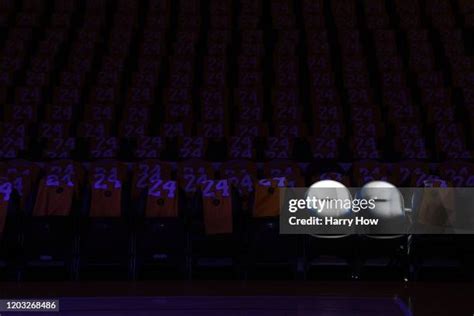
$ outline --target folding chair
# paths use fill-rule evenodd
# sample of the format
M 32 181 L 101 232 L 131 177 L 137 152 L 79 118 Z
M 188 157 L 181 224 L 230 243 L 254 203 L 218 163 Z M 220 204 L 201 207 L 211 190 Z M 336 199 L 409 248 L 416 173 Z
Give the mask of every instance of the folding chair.
M 358 237 L 354 234 L 356 230 L 348 229 L 335 230 L 330 227 L 323 227 L 320 233 L 304 236 L 304 273 L 305 277 L 312 278 L 313 273 L 319 278 L 332 270 L 341 269 L 343 273 L 337 273 L 337 275 L 347 278 L 358 278 L 355 269 Z M 352 201 L 352 195 L 348 188 L 342 183 L 336 180 L 327 179 L 323 180 L 319 180 L 312 184 L 308 190 L 306 196 L 321 199 L 339 199 L 343 201 L 348 200 Z M 336 218 L 352 218 L 351 209 L 343 208 L 338 208 L 322 210 L 320 214 L 324 217 L 330 216 Z M 325 177 L 331 176 L 327 174 L 320 176 Z M 336 274 L 330 273 L 331 277 Z M 336 173 L 330 173 L 336 176 Z
M 393 268 L 395 272 L 401 272 L 400 276 L 404 281 L 408 281 L 410 277 L 410 245 L 411 237 L 409 234 L 411 227 L 406 212 L 411 210 L 411 205 L 406 205 L 402 193 L 393 185 L 384 181 L 371 181 L 363 186 L 357 193 L 356 199 L 374 200 L 375 207 L 366 209 L 361 211 L 360 216 L 367 218 L 375 218 L 379 220 L 377 226 L 364 227 L 365 233 L 361 238 L 360 242 L 357 266 L 357 274 L 364 278 L 364 268 L 369 266 L 386 268 L 389 267 Z

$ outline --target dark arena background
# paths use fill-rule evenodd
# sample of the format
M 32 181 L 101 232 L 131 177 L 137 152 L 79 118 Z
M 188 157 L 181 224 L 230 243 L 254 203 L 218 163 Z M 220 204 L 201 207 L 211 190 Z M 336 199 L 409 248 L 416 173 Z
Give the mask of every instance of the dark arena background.
M 320 180 L 334 179 L 348 187 L 360 187 L 377 179 L 401 187 L 444 187 L 465 188 L 474 186 L 474 0 L 149 0 L 0 0 L 0 315 L 16 315 L 43 309 L 43 315 L 410 315 L 474 315 L 474 234 L 330 235 L 287 235 L 279 233 L 279 187 L 307 187 Z M 441 200 L 428 205 L 434 225 L 448 223 L 454 211 Z M 417 216 L 415 199 L 405 198 L 405 208 L 411 208 L 410 219 Z

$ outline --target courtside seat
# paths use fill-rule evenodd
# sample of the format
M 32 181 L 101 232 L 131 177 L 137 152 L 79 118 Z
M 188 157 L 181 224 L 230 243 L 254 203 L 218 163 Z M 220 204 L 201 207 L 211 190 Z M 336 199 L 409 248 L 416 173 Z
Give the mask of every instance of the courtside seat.
M 99 161 L 90 165 L 88 179 L 88 186 L 85 200 L 86 204 L 80 220 L 80 239 L 79 266 L 81 278 L 104 278 L 111 277 L 115 279 L 133 277 L 133 247 L 131 212 L 131 208 L 128 200 L 129 192 L 127 177 L 127 170 L 125 165 L 116 161 Z
M 356 273 L 362 277 L 366 277 L 364 267 L 393 268 L 392 272 L 401 272 L 398 276 L 408 282 L 410 270 L 409 250 L 409 245 L 411 226 L 408 215 L 412 208 L 406 208 L 405 202 L 402 193 L 393 185 L 384 181 L 371 181 L 363 186 L 357 193 L 356 199 L 374 200 L 375 208 L 369 208 L 360 211 L 358 215 L 366 218 L 379 219 L 378 225 L 369 227 L 363 227 L 362 232 L 366 232 L 362 236 L 360 241 L 357 268 Z M 387 273 L 381 275 L 387 276 Z
M 342 269 L 345 273 L 340 274 L 343 278 L 356 277 L 353 273 L 356 256 L 357 236 L 348 231 L 336 231 L 329 229 L 324 230 L 326 231 L 316 234 L 304 236 L 305 273 L 310 279 L 314 273 L 318 278 L 324 276 L 324 272 L 327 268 L 336 269 Z M 323 179 L 311 185 L 306 196 L 313 196 L 333 199 L 352 200 L 352 196 L 348 188 L 342 183 L 338 181 L 330 179 Z M 351 209 L 332 209 L 325 211 L 329 211 L 332 217 L 341 218 L 351 217 Z
M 454 197 L 455 188 L 451 188 L 454 183 L 437 176 L 432 176 L 423 182 L 422 187 L 413 197 L 413 219 L 415 227 L 425 233 L 413 236 L 411 247 L 411 259 L 413 266 L 413 276 L 415 280 L 423 280 L 438 275 L 441 270 L 445 276 L 459 280 L 467 276 L 472 277 L 472 269 L 465 265 L 472 259 L 472 243 L 469 235 L 454 235 L 450 226 L 455 223 L 457 218 Z M 457 166 L 452 161 L 440 165 L 441 172 L 446 176 L 452 175 L 451 180 L 457 180 L 456 171 L 449 169 Z M 462 176 L 462 172 L 457 175 Z
M 178 277 L 184 276 L 186 264 L 186 255 L 187 251 L 184 210 L 185 200 L 185 193 L 179 189 L 176 181 L 172 177 L 172 165 L 156 160 L 145 160 L 136 164 L 133 174 L 132 187 L 132 193 L 133 207 L 135 214 L 136 250 L 134 255 L 136 276 L 140 278 L 153 276 L 168 277 L 176 277 L 178 271 Z
M 245 259 L 246 269 L 249 278 L 294 278 L 297 274 L 298 259 L 297 256 L 301 249 L 298 249 L 298 238 L 294 235 L 280 235 L 279 226 L 280 200 L 280 188 L 288 186 L 288 182 L 282 173 L 281 177 L 268 178 L 260 179 L 254 184 L 254 188 L 250 203 L 251 207 L 251 213 L 247 220 L 248 248 Z
M 56 277 L 63 279 L 70 279 L 76 277 L 77 235 L 77 221 L 81 203 L 83 181 L 84 177 L 82 167 L 74 162 L 65 160 L 53 162 L 45 166 L 44 176 L 41 178 L 34 207 L 30 213 L 26 215 L 24 221 L 23 238 L 24 242 L 23 247 L 24 254 L 23 259 L 23 272 L 26 279 L 33 278 L 40 276 L 48 279 Z
M 17 267 L 18 267 L 20 251 L 20 231 L 19 196 L 13 189 L 12 184 L 3 175 L 0 179 L 1 183 L 0 184 L 0 280 L 13 280 L 19 278 Z
M 162 172 L 162 177 L 150 178 L 146 187 L 143 191 L 139 200 L 136 214 L 135 227 L 136 234 L 135 271 L 138 278 L 151 278 L 155 277 L 164 278 L 181 278 L 185 276 L 186 268 L 187 242 L 187 235 L 184 214 L 185 196 L 184 192 L 179 189 L 177 182 L 168 178 Z
M 245 242 L 242 227 L 242 211 L 238 189 L 232 186 L 227 179 L 210 179 L 202 182 L 196 195 L 196 201 L 195 208 L 190 210 L 189 224 L 191 264 L 191 276 L 201 271 L 205 274 L 211 272 L 216 273 L 219 269 L 224 273 L 230 270 L 231 277 L 237 278 L 241 276 L 242 270 L 242 260 L 241 256 Z

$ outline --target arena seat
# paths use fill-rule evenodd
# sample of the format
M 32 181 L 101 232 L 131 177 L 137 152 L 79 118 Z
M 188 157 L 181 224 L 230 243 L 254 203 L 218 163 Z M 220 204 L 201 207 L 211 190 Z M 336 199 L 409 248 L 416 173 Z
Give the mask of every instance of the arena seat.
M 371 181 L 363 186 L 357 194 L 355 198 L 368 200 L 375 199 L 375 209 L 368 208 L 360 214 L 366 218 L 378 218 L 380 224 L 376 227 L 367 227 L 364 234 L 359 243 L 359 250 L 357 263 L 358 275 L 364 278 L 362 269 L 366 266 L 379 267 L 387 267 L 401 271 L 399 278 L 408 281 L 410 277 L 410 261 L 409 257 L 411 236 L 407 234 L 411 232 L 409 217 L 411 210 L 411 199 L 406 203 L 401 192 L 392 184 L 385 181 Z
M 243 216 L 239 199 L 239 194 L 235 188 L 231 186 L 227 179 L 214 179 L 212 180 L 204 180 L 200 185 L 196 196 L 197 202 L 197 207 L 190 216 L 189 223 L 189 227 L 191 254 L 191 276 L 203 269 L 209 269 L 213 270 L 227 268 L 231 273 L 231 278 L 242 277 L 242 260 L 241 256 L 245 238 L 242 229 L 242 220 Z
M 166 175 L 166 169 L 164 172 L 150 176 L 142 193 L 140 198 L 141 204 L 137 211 L 135 222 L 136 240 L 136 250 L 134 255 L 136 276 L 140 278 L 148 278 L 158 271 L 158 276 L 165 278 L 170 275 L 181 277 L 185 276 L 187 272 L 188 239 L 188 234 L 186 228 L 186 221 L 183 197 L 185 193 L 179 189 L 177 182 Z
M 291 171 L 285 172 L 284 167 L 282 169 L 276 168 L 271 170 L 267 169 L 265 178 L 256 181 L 254 188 L 252 211 L 251 215 L 247 218 L 248 240 L 248 252 L 245 259 L 246 270 L 250 277 L 263 277 L 265 274 L 261 269 L 277 268 L 283 276 L 286 275 L 295 276 L 297 273 L 298 262 L 297 255 L 299 250 L 296 236 L 279 234 L 280 192 L 279 188 L 287 186 L 290 180 L 285 179 L 285 174 L 293 175 Z M 256 271 L 260 272 L 255 276 L 251 274 Z M 292 170 L 290 165 L 287 170 Z M 285 166 L 284 162 L 281 166 Z M 271 176 L 272 172 L 275 176 Z
M 237 273 L 259 267 L 285 267 L 293 276 L 304 271 L 301 261 L 306 250 L 308 261 L 331 249 L 331 243 L 314 238 L 279 235 L 278 187 L 301 187 L 324 179 L 361 187 L 371 181 L 389 181 L 397 186 L 419 187 L 444 182 L 458 188 L 471 187 L 474 128 L 474 64 L 471 34 L 474 23 L 474 7 L 470 0 L 404 1 L 355 0 L 333 1 L 292 1 L 214 0 L 129 2 L 125 0 L 49 1 L 0 1 L 0 143 L 1 185 L 12 192 L 8 207 L 0 202 L 5 228 L 1 243 L 0 268 L 8 264 L 7 278 L 48 276 L 32 270 L 60 272 L 62 278 L 99 278 L 102 270 L 118 277 L 196 277 L 196 266 L 228 265 Z M 354 263 L 353 250 L 374 238 L 356 236 L 332 241 L 338 244 L 336 254 Z M 422 246 L 417 246 L 416 263 L 425 262 Z M 205 256 L 225 258 L 222 262 L 202 260 Z M 455 249 L 468 249 L 468 240 Z M 77 175 L 71 181 L 69 164 Z M 4 249 L 14 249 L 12 255 L 4 255 Z M 220 192 L 228 186 L 229 197 Z M 419 236 L 412 243 L 423 245 Z M 213 275 L 212 267 L 204 274 Z
M 19 279 L 20 275 L 17 269 L 20 258 L 20 248 L 19 237 L 21 233 L 19 206 L 19 198 L 17 193 L 15 193 L 13 186 L 6 175 L 5 171 L 5 166 L 2 165 L 0 169 L 1 174 L 0 181 L 1 194 L 0 213 L 0 273 L 2 279 L 9 280 Z
M 23 225 L 23 236 L 24 266 L 23 273 L 25 278 L 33 278 L 37 275 L 44 277 L 55 277 L 72 279 L 77 277 L 78 234 L 77 227 L 79 213 L 81 209 L 82 188 L 84 181 L 82 166 L 72 161 L 63 160 L 50 163 L 44 167 L 44 174 L 40 181 L 33 210 L 25 217 Z
M 126 167 L 122 163 L 115 161 L 99 161 L 90 165 L 88 174 L 86 203 L 80 219 L 80 239 L 79 262 L 80 274 L 86 279 L 91 272 L 96 278 L 98 270 L 103 277 L 129 278 L 133 276 L 132 256 L 134 248 L 132 234 L 132 223 L 131 219 L 132 213 L 128 198 L 129 186 Z
M 325 273 L 322 271 L 328 271 L 324 268 L 330 268 L 337 269 L 341 267 L 345 269 L 344 278 L 357 278 L 356 270 L 357 248 L 358 236 L 349 230 L 335 232 L 332 228 L 326 228 L 320 233 L 304 236 L 304 252 L 305 274 L 311 274 L 312 272 L 319 273 Z M 348 188 L 342 183 L 334 179 L 323 179 L 314 183 L 309 187 L 306 196 L 311 197 L 330 199 L 352 200 L 352 195 Z M 347 218 L 352 216 L 351 209 L 343 209 L 331 209 L 323 210 L 321 214 L 324 217 L 330 216 L 338 218 Z

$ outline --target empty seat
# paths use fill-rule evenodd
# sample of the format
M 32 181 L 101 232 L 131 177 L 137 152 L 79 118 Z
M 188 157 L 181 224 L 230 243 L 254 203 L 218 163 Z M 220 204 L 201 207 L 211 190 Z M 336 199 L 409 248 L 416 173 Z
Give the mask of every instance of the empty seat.
M 374 200 L 374 208 L 369 207 L 361 211 L 359 215 L 365 218 L 373 218 L 379 220 L 377 224 L 369 227 L 364 227 L 365 234 L 360 242 L 359 253 L 357 265 L 358 274 L 364 277 L 364 267 L 392 268 L 401 273 L 397 276 L 407 281 L 408 280 L 410 271 L 409 244 L 411 228 L 406 211 L 411 211 L 411 205 L 406 205 L 402 195 L 398 189 L 390 183 L 383 181 L 371 181 L 363 186 L 357 194 L 357 199 Z
M 337 269 L 342 267 L 345 272 L 340 275 L 344 278 L 357 277 L 355 269 L 357 250 L 357 243 L 358 239 L 353 228 L 349 227 L 337 227 L 325 226 L 319 228 L 317 233 L 310 235 L 304 236 L 304 270 L 306 274 L 317 273 L 323 273 L 329 268 Z M 343 184 L 335 180 L 326 179 L 320 180 L 311 185 L 306 194 L 306 197 L 329 200 L 333 200 L 352 201 L 352 196 L 348 188 Z M 320 210 L 314 210 L 316 216 L 323 218 L 330 217 L 341 219 L 345 218 L 349 219 L 353 217 L 352 209 L 343 204 L 341 208 L 327 208 Z

